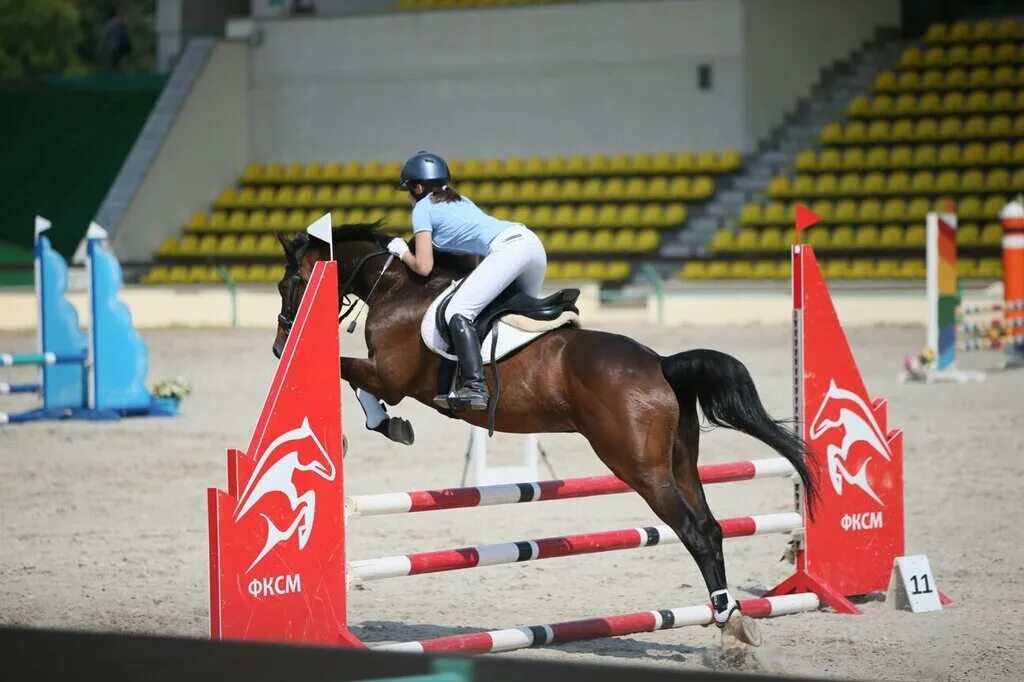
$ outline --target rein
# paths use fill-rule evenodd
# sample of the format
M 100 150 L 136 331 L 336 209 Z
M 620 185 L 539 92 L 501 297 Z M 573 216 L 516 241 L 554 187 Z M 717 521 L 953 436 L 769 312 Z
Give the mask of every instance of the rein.
M 352 272 L 339 291 L 342 299 L 342 306 L 346 309 L 339 314 L 338 320 L 339 324 L 354 311 L 359 302 L 358 298 L 350 302 L 351 289 L 353 282 L 363 266 L 369 259 L 390 253 L 385 249 L 371 252 L 360 258 Z M 278 322 L 287 333 L 291 332 L 299 306 L 296 300 L 291 307 L 295 310 L 290 318 L 282 314 L 278 314 Z M 367 295 L 367 299 L 371 296 L 390 264 L 390 258 L 375 281 Z M 307 280 L 298 273 L 292 277 L 299 280 L 304 286 L 309 284 Z M 297 289 L 293 287 L 292 292 Z

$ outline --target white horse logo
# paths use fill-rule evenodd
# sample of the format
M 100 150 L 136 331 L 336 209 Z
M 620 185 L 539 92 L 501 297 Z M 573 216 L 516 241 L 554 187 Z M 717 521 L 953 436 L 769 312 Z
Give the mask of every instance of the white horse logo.
M 834 380 L 830 380 L 829 389 L 810 427 L 811 439 L 816 440 L 832 429 L 843 428 L 843 436 L 839 445 L 829 444 L 826 451 L 829 477 L 836 494 L 843 495 L 844 483 L 858 487 L 879 504 L 884 506 L 881 500 L 871 487 L 867 478 L 867 467 L 874 457 L 868 456 L 855 474 L 850 474 L 848 458 L 851 448 L 858 443 L 866 443 L 888 462 L 892 456 L 885 437 L 870 408 L 858 394 L 838 387 Z
M 267 537 L 263 548 L 246 571 L 250 572 L 275 546 L 297 534 L 298 546 L 300 550 L 304 548 L 312 531 L 316 509 L 316 497 L 314 489 L 299 495 L 293 479 L 296 471 L 310 471 L 328 481 L 335 480 L 336 469 L 327 452 L 310 427 L 306 417 L 299 428 L 286 432 L 271 442 L 260 455 L 255 470 L 246 485 L 234 514 L 236 522 L 250 512 L 257 503 L 267 495 L 275 492 L 283 494 L 287 499 L 295 516 L 282 530 L 265 514 L 259 513 L 267 523 Z M 300 443 L 309 441 L 310 445 L 301 448 L 310 460 L 306 465 L 300 461 Z

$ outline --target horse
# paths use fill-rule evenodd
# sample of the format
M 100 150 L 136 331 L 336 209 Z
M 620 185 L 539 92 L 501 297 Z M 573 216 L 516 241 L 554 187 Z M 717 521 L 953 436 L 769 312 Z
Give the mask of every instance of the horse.
M 704 579 L 725 649 L 760 644 L 761 636 L 755 621 L 741 614 L 728 588 L 722 545 L 722 530 L 707 504 L 698 473 L 699 436 L 703 429 L 700 413 L 710 426 L 738 430 L 766 444 L 789 462 L 804 483 L 808 504 L 815 498 L 815 482 L 806 460 L 813 455 L 788 420 L 775 420 L 766 412 L 747 368 L 733 356 L 710 349 L 695 349 L 664 357 L 625 335 L 565 326 L 546 333 L 498 363 L 502 384 L 493 418 L 496 430 L 511 433 L 580 433 L 611 472 L 637 492 L 664 523 L 671 527 L 694 559 Z M 441 359 L 421 340 L 420 325 L 428 306 L 454 282 L 470 273 L 476 261 L 464 256 L 435 253 L 435 266 L 428 278 L 417 275 L 400 262 L 392 262 L 385 247 L 389 238 L 380 223 L 342 226 L 331 231 L 339 278 L 339 304 L 350 312 L 359 299 L 369 310 L 364 324 L 368 358 L 341 357 L 341 377 L 353 387 L 371 393 L 393 406 L 408 397 L 434 408 Z M 285 252 L 286 270 L 278 286 L 282 301 L 273 351 L 280 357 L 315 262 L 330 259 L 329 244 L 301 233 L 291 238 L 278 235 Z M 489 420 L 485 411 L 464 411 L 451 416 L 482 427 Z M 493 393 L 493 377 L 487 377 Z

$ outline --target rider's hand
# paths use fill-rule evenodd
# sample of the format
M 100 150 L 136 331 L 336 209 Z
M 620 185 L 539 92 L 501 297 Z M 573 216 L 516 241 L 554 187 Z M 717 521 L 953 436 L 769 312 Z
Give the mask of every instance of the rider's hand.
M 387 246 L 388 252 L 395 256 L 397 259 L 402 260 L 403 256 L 410 251 L 410 250 L 406 242 L 400 238 L 394 238 Z

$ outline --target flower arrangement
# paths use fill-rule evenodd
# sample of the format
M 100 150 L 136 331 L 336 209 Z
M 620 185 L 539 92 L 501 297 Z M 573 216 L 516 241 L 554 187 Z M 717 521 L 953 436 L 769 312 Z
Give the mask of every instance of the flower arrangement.
M 152 391 L 153 396 L 159 398 L 170 398 L 179 401 L 192 393 L 192 384 L 182 377 L 177 377 L 173 379 L 157 381 L 154 385 Z

